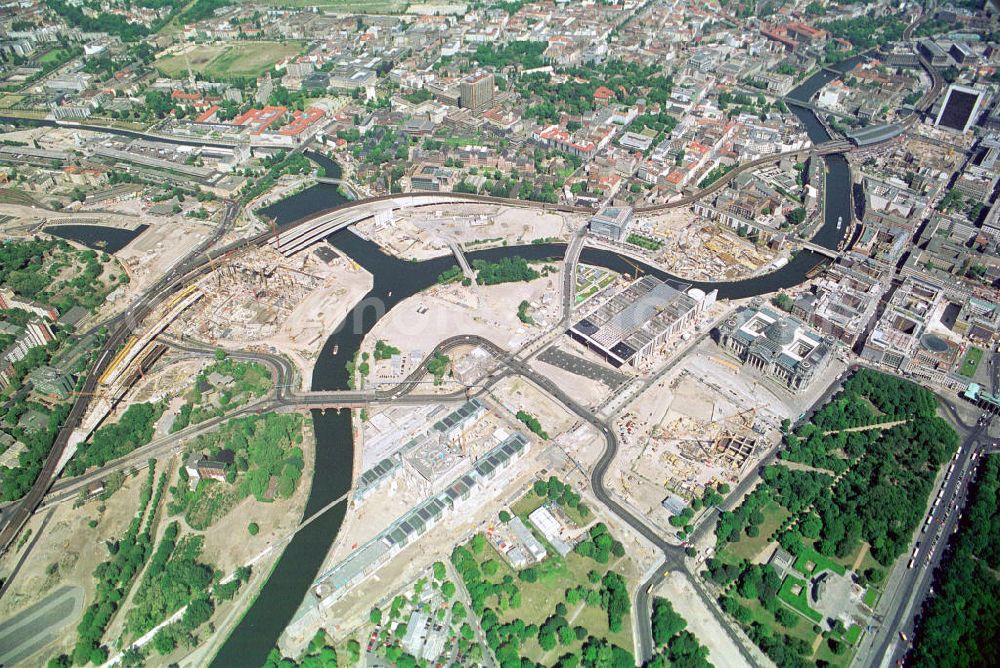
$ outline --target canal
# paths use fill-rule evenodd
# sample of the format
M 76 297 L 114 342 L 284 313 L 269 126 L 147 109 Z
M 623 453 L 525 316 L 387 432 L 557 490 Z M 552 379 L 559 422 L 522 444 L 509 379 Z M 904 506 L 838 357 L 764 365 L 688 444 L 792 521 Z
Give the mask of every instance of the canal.
M 333 507 L 290 540 L 257 598 L 214 659 L 214 666 L 261 666 L 308 591 L 340 529 L 348 508 L 346 501 Z M 373 288 L 327 339 L 312 372 L 312 390 L 347 389 L 346 362 L 353 358 L 362 341 L 381 316 L 406 299 L 435 284 L 438 275 L 456 263 L 451 256 L 416 262 L 405 261 L 388 255 L 375 244 L 345 229 L 330 236 L 330 243 L 373 275 Z M 312 411 L 316 439 L 314 475 L 304 514 L 306 518 L 350 490 L 353 477 L 353 440 L 350 413 L 346 411 Z M 656 277 L 689 283 L 706 290 L 718 289 L 720 299 L 735 299 L 770 293 L 800 284 L 824 258 L 810 251 L 799 252 L 787 265 L 769 274 L 735 282 L 690 282 L 606 250 L 585 248 L 580 261 L 624 273 L 633 273 L 635 265 Z M 834 250 L 848 231 L 851 218 L 851 178 L 847 161 L 839 155 L 826 158 L 825 222 L 813 241 Z M 278 227 L 345 202 L 335 185 L 319 184 L 268 207 L 262 213 L 275 218 Z M 467 253 L 469 259 L 493 260 L 517 254 L 527 259 L 562 258 L 566 244 L 531 245 L 492 248 Z M 828 134 L 811 110 L 792 106 L 815 144 L 830 139 Z M 335 163 L 324 156 L 307 153 L 333 179 L 341 174 Z M 833 75 L 823 69 L 803 86 L 817 77 L 829 80 Z M 837 228 L 837 218 L 843 217 L 842 229 Z

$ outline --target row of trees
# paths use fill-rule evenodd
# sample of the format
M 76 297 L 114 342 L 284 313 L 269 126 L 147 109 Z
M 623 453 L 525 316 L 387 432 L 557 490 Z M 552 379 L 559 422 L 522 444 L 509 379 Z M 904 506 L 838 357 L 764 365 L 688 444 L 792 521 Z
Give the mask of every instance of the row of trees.
M 150 556 L 151 546 L 151 521 L 147 521 L 145 530 L 140 533 L 148 508 L 151 519 L 156 511 L 156 506 L 151 504 L 155 471 L 155 460 L 150 460 L 145 481 L 141 490 L 138 509 L 129 526 L 122 538 L 106 545 L 111 557 L 97 566 L 93 574 L 97 584 L 94 602 L 85 610 L 83 617 L 77 628 L 77 641 L 71 656 L 73 664 L 80 666 L 90 663 L 101 665 L 108 659 L 108 651 L 102 644 L 104 632 Z
M 272 649 L 265 663 L 263 668 L 338 668 L 339 655 L 325 631 L 321 628 L 316 633 L 299 660 L 283 657 L 277 648 Z M 361 649 L 357 640 L 351 639 L 344 644 L 344 665 L 356 665 L 360 658 Z M 415 666 L 414 658 L 408 655 L 408 660 L 403 659 L 402 655 L 397 655 L 392 660 L 396 662 L 396 666 Z
M 201 535 L 190 535 L 178 540 L 179 524 L 175 521 L 168 526 L 145 572 L 127 615 L 126 630 L 132 637 L 138 637 L 153 628 L 167 617 L 185 605 L 192 605 L 196 608 L 208 606 L 211 615 L 211 601 L 208 593 L 214 574 L 212 567 L 198 561 L 203 541 Z
M 1000 455 L 987 455 L 972 489 L 970 501 L 953 544 L 949 546 L 946 564 L 935 574 L 935 595 L 926 602 L 920 617 L 913 648 L 906 660 L 906 664 L 921 667 L 954 665 L 959 658 L 964 665 L 991 665 L 995 658 L 996 641 L 1000 634 L 1000 583 L 996 576 L 1000 563 L 1000 524 L 997 520 L 997 509 L 1000 505 Z
M 528 429 L 544 440 L 548 440 L 549 437 L 547 433 L 542 427 L 538 419 L 533 415 L 523 410 L 519 410 L 516 414 L 517 419 L 523 423 Z

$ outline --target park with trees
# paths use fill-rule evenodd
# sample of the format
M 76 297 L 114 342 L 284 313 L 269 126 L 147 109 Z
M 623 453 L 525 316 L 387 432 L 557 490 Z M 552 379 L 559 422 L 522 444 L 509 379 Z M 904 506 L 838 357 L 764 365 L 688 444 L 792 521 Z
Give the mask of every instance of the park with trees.
M 185 401 L 170 427 L 172 433 L 191 425 L 196 424 L 213 417 L 218 417 L 255 399 L 263 396 L 271 389 L 273 382 L 269 369 L 264 365 L 254 362 L 243 362 L 227 357 L 223 351 L 217 351 L 216 361 L 204 368 L 196 377 L 193 386 L 184 395 Z M 216 386 L 210 378 L 220 376 L 230 384 Z
M 167 506 L 169 516 L 183 515 L 187 525 L 193 529 L 204 530 L 226 514 L 242 499 L 252 495 L 258 502 L 271 502 L 267 494 L 273 479 L 275 499 L 287 499 L 295 493 L 304 468 L 304 457 L 302 449 L 302 416 L 296 413 L 286 414 L 265 413 L 231 420 L 214 432 L 199 435 L 187 451 L 207 452 L 211 458 L 224 449 L 233 452 L 234 461 L 226 470 L 226 482 L 202 478 L 192 491 L 184 465 L 179 466 L 178 483 L 170 488 L 171 499 Z
M 995 659 L 996 638 L 1000 635 L 1000 582 L 996 575 L 1000 566 L 1000 525 L 996 509 L 1000 506 L 1000 455 L 991 454 L 984 457 L 971 488 L 969 500 L 956 534 L 949 544 L 941 567 L 935 572 L 933 584 L 935 595 L 927 599 L 919 616 L 912 648 L 905 659 L 906 665 L 920 668 L 936 666 L 955 665 L 956 658 L 961 657 L 964 666 L 990 666 Z
M 713 665 L 708 660 L 708 649 L 700 644 L 696 636 L 686 629 L 688 623 L 673 608 L 669 600 L 657 597 L 653 599 L 652 618 L 652 630 L 655 653 L 651 660 L 645 664 L 649 668 L 668 668 L 672 666 L 683 666 L 687 668 L 709 668 Z
M 910 538 L 923 518 L 937 473 L 958 447 L 958 436 L 937 413 L 937 399 L 931 392 L 906 380 L 862 368 L 845 381 L 842 388 L 807 421 L 793 429 L 787 420 L 782 425 L 784 444 L 777 454 L 782 461 L 795 463 L 795 468 L 782 463 L 762 467 L 760 482 L 733 510 L 721 512 L 716 526 L 717 556 L 707 560 L 703 575 L 720 589 L 723 608 L 745 628 L 749 636 L 779 665 L 807 665 L 820 660 L 832 665 L 846 665 L 861 634 L 860 627 L 825 626 L 821 615 L 810 608 L 803 594 L 794 594 L 797 582 L 790 575 L 782 580 L 771 566 L 755 564 L 756 557 L 776 542 L 794 558 L 794 568 L 809 578 L 825 570 L 849 574 L 857 584 L 870 589 L 864 600 L 873 602 L 888 570 L 909 547 Z
M 0 243 L 0 283 L 20 297 L 51 306 L 61 314 L 78 305 L 92 311 L 104 303 L 108 294 L 120 284 L 128 282 L 128 277 L 113 258 L 108 254 L 89 249 L 79 250 L 63 240 L 34 238 L 29 240 L 7 241 Z
M 473 614 L 479 618 L 487 643 L 501 665 L 519 665 L 525 661 L 562 666 L 618 665 L 601 663 L 606 660 L 633 662 L 630 623 L 631 603 L 626 575 L 630 570 L 625 549 L 603 522 L 590 525 L 584 539 L 563 558 L 531 524 L 528 515 L 545 502 L 553 503 L 585 526 L 590 513 L 571 486 L 554 477 L 536 482 L 526 496 L 514 504 L 511 509 L 545 546 L 548 553 L 543 560 L 520 570 L 513 569 L 482 532 L 454 549 L 450 557 L 469 595 Z M 501 512 L 500 522 L 511 521 L 511 512 Z

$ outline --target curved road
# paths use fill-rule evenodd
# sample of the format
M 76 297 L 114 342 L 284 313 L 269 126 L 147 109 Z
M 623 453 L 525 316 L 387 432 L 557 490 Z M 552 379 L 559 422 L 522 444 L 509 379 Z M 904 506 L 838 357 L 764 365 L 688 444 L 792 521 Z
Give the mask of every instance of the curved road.
M 114 351 L 120 346 L 142 320 L 166 297 L 211 270 L 215 258 L 210 258 L 207 252 L 219 239 L 240 210 L 237 204 L 229 202 L 223 223 L 211 237 L 194 249 L 167 275 L 154 284 L 117 319 L 94 369 L 86 378 L 81 393 L 59 433 L 36 483 L 12 512 L 3 518 L 4 526 L 0 534 L 0 552 L 7 549 L 21 528 L 39 506 L 56 473 L 56 466 L 67 444 L 71 433 L 80 422 L 90 403 L 90 398 Z M 510 356 L 489 341 L 482 339 L 477 343 L 502 356 L 502 360 L 515 371 L 529 378 L 604 435 L 606 443 L 604 452 L 592 472 L 591 479 L 595 495 L 613 512 L 663 552 L 666 560 L 666 571 L 657 571 L 637 594 L 636 608 L 641 618 L 648 619 L 648 590 L 659 582 L 667 571 L 685 571 L 682 548 L 668 544 L 654 531 L 614 500 L 603 485 L 603 478 L 617 451 L 617 442 L 612 429 L 584 407 L 579 405 L 547 379 L 536 374 L 524 362 Z M 740 165 L 711 185 L 687 197 L 666 204 L 635 208 L 638 214 L 685 206 L 719 189 L 743 171 L 793 155 L 799 155 L 806 151 L 796 151 L 786 154 L 776 154 Z M 592 209 L 563 205 L 450 193 L 437 193 L 446 198 L 589 214 Z M 351 207 L 365 206 L 375 201 L 409 197 L 413 194 L 383 196 L 350 202 L 325 212 L 314 214 L 285 226 L 283 230 L 308 223 L 319 215 Z M 217 257 L 251 245 L 267 243 L 276 232 L 268 231 L 250 239 L 233 243 L 218 249 Z M 940 75 L 920 56 L 920 63 L 930 72 L 934 86 L 920 106 L 927 109 L 940 92 Z M 649 627 L 640 628 L 640 649 L 644 659 L 652 654 L 652 641 Z M 701 588 L 695 587 L 699 595 L 706 600 L 709 610 L 718 615 L 715 603 Z M 903 122 L 906 127 L 916 121 L 915 115 Z M 454 337 L 463 341 L 470 342 L 476 337 Z M 114 131 L 106 128 L 91 127 L 95 131 Z

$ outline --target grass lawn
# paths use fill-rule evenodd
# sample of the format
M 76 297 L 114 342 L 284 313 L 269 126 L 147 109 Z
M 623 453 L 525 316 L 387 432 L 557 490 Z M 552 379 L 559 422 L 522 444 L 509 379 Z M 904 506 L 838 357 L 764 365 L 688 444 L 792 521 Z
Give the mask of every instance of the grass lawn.
M 972 347 L 968 351 L 961 365 L 959 374 L 968 378 L 973 377 L 981 361 L 984 354 L 982 349 L 976 347 Z
M 39 58 L 38 57 L 38 62 L 43 65 L 50 64 L 54 62 L 61 62 L 67 55 L 68 51 L 64 49 L 60 49 L 56 48 L 49 51 Z
M 862 633 L 862 627 L 854 623 L 847 631 L 845 635 L 845 640 L 852 645 L 856 645 L 861 637 Z
M 792 608 L 802 614 L 815 623 L 820 623 L 823 618 L 821 614 L 809 607 L 807 594 L 808 592 L 808 586 L 806 582 L 792 576 L 787 576 L 778 593 L 778 597 Z M 793 587 L 800 586 L 798 594 L 793 593 Z
M 873 588 L 868 588 L 863 598 L 863 602 L 870 607 L 874 607 L 875 604 L 878 598 L 879 593 L 877 589 Z
M 530 489 L 527 493 L 512 505 L 510 511 L 515 515 L 525 520 L 529 514 L 541 506 L 547 498 L 538 496 Z
M 283 42 L 257 42 L 200 45 L 187 53 L 187 57 L 183 54 L 174 54 L 161 58 L 154 63 L 155 67 L 166 76 L 182 76 L 186 74 L 189 62 L 192 70 L 212 78 L 241 77 L 256 77 L 261 75 L 283 58 L 298 54 L 302 49 L 302 43 L 295 41 Z
M 846 668 L 851 662 L 854 653 L 852 649 L 848 648 L 848 650 L 839 655 L 835 654 L 830 648 L 829 644 L 824 640 L 813 658 L 817 661 L 824 661 L 828 665 L 834 668 Z
M 628 572 L 622 559 L 604 565 L 572 552 L 563 559 L 543 540 L 550 554 L 542 563 L 533 565 L 540 575 L 535 583 L 518 581 L 522 604 L 517 608 L 497 609 L 497 613 L 504 624 L 518 618 L 529 624 L 540 624 L 554 612 L 556 604 L 565 601 L 565 590 L 582 584 L 592 589 L 600 587 L 589 583 L 588 574 L 592 569 L 603 575 L 610 569 Z M 606 612 L 599 607 L 589 607 L 582 602 L 574 606 L 567 604 L 568 611 L 567 618 L 572 626 L 583 625 L 594 637 L 602 637 L 631 651 L 632 639 L 630 616 L 624 617 L 621 631 L 609 633 Z M 489 542 L 487 547 L 476 559 L 480 566 L 490 559 L 499 563 L 497 574 L 486 579 L 492 582 L 500 582 L 507 574 L 517 578 L 517 574 Z M 544 500 L 530 492 L 512 506 L 514 513 L 530 512 Z M 538 663 L 547 654 L 534 639 L 528 639 L 522 647 L 522 655 Z M 558 645 L 549 655 L 550 663 L 563 654 L 578 652 L 583 644 L 579 640 L 567 646 Z M 574 621 L 574 611 L 578 615 Z M 536 537 L 542 537 L 535 531 Z
M 819 553 L 814 549 L 807 546 L 802 551 L 795 561 L 794 566 L 798 571 L 808 576 L 812 576 L 817 575 L 828 569 L 842 576 L 846 574 L 846 568 L 842 565 L 827 557 Z
M 723 551 L 730 554 L 737 559 L 753 560 L 769 544 L 771 535 L 791 513 L 773 501 L 768 501 L 761 510 L 764 515 L 764 521 L 759 527 L 759 535 L 751 538 L 743 534 L 739 541 L 725 545 Z
M 528 492 L 511 506 L 510 511 L 515 515 L 522 518 L 523 521 L 528 522 L 527 516 L 543 505 L 548 500 L 547 496 L 537 496 L 530 488 Z M 594 518 L 592 511 L 585 519 L 577 508 L 573 508 L 568 505 L 558 506 L 569 518 L 580 527 L 587 526 Z M 539 539 L 548 546 L 542 535 L 538 534 Z
M 769 611 L 757 600 L 749 600 L 738 597 L 741 604 L 749 608 L 753 614 L 753 621 L 757 622 L 766 628 L 772 629 L 774 632 L 783 634 L 787 636 L 801 639 L 811 645 L 814 641 L 817 634 L 813 632 L 813 624 L 804 619 L 800 619 L 794 627 L 790 628 L 781 625 Z

